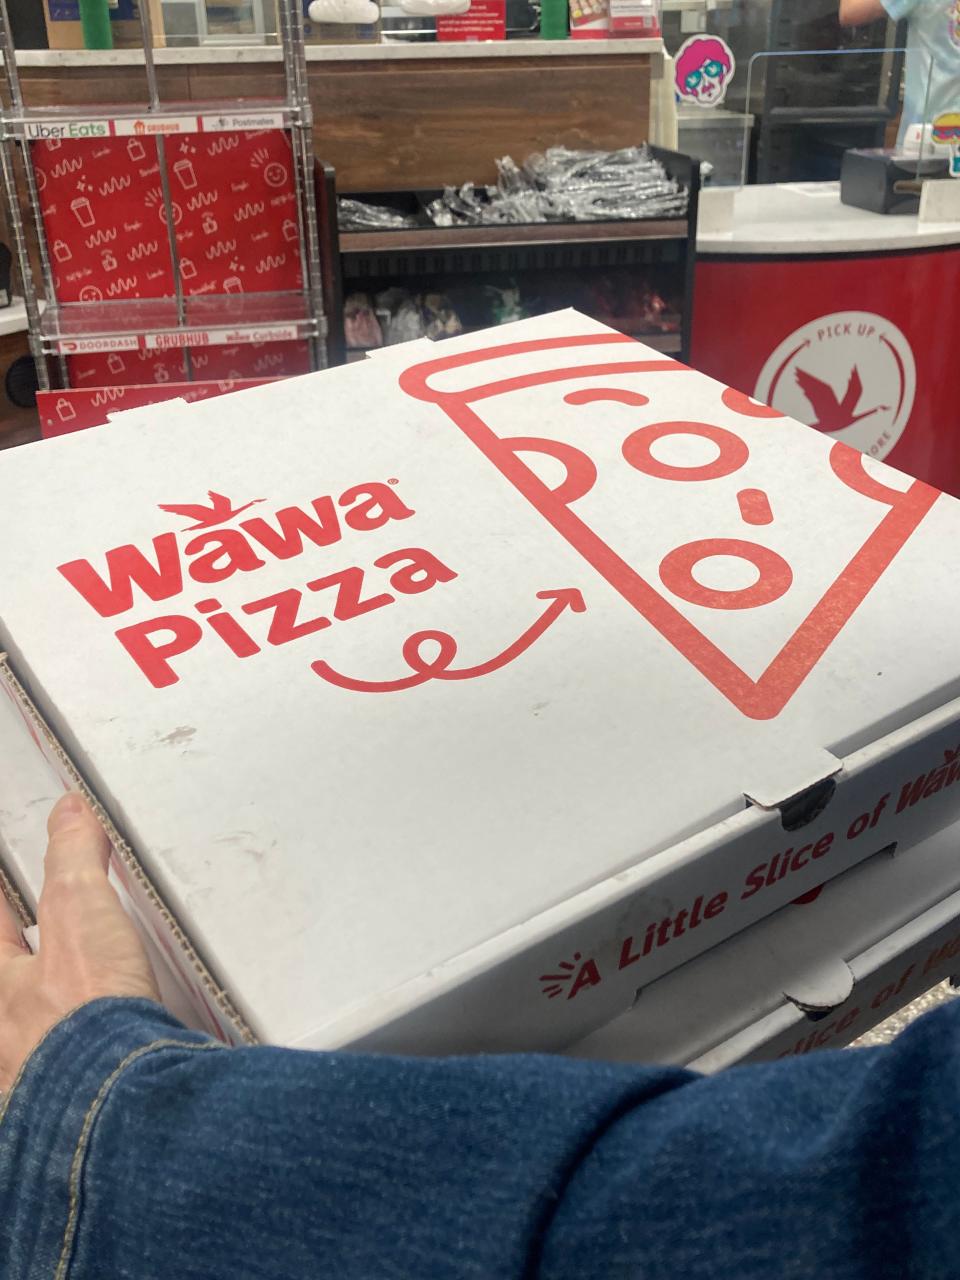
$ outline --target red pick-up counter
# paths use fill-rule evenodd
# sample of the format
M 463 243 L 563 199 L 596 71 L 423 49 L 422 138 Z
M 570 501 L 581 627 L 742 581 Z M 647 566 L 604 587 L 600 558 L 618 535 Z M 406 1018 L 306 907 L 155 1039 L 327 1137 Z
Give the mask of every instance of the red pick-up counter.
M 876 215 L 841 205 L 835 182 L 751 186 L 735 192 L 731 230 L 713 230 L 707 192 L 704 225 L 699 234 L 691 363 L 699 369 L 800 420 L 955 495 L 960 492 L 960 223 L 921 224 L 916 217 Z

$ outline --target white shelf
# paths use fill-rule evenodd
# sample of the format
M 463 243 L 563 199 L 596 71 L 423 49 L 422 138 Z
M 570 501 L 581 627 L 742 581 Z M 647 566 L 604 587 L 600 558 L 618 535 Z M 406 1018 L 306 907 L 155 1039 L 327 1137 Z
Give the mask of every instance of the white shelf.
M 832 253 L 857 254 L 960 244 L 960 221 L 945 223 L 920 223 L 917 216 L 879 215 L 840 203 L 839 182 L 752 185 L 735 191 L 730 230 L 709 229 L 698 232 L 697 249 L 702 255 L 765 255 L 792 256 Z M 712 199 L 709 189 L 701 194 L 701 201 Z
M 21 297 L 15 296 L 11 301 L 10 305 L 4 308 L 0 308 L 0 336 L 4 336 L 19 332 L 26 332 L 29 326 L 24 302 Z

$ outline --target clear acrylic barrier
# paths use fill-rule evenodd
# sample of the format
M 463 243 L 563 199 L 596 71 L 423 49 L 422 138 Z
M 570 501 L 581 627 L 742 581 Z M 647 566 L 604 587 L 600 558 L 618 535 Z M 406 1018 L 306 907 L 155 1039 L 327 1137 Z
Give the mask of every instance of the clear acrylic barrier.
M 744 126 L 742 182 L 815 181 L 836 177 L 844 149 L 892 147 L 908 159 L 916 180 L 939 176 L 944 163 L 960 178 L 960 0 L 927 0 L 896 29 L 901 42 L 898 46 L 825 50 L 820 48 L 756 52 L 750 56 L 745 78 L 744 107 L 753 116 Z
M 840 26 L 837 0 L 664 0 L 663 21 L 665 47 L 673 62 L 673 74 L 678 103 L 679 150 L 708 163 L 701 177 L 707 192 L 712 187 L 738 188 L 746 182 L 786 180 L 797 175 L 771 171 L 757 175 L 757 150 L 769 151 L 771 131 L 792 128 L 806 136 L 811 115 L 836 108 L 843 114 L 861 115 L 860 124 L 885 104 L 885 93 L 892 86 L 894 100 L 889 110 L 895 115 L 899 98 L 899 65 L 896 46 L 903 44 L 901 29 L 883 14 L 857 28 Z M 761 82 L 754 59 L 757 54 L 785 60 L 765 70 L 783 72 Z M 834 54 L 857 54 L 856 64 L 840 64 Z M 854 135 L 859 143 L 864 135 L 862 129 Z M 782 113 L 795 112 L 791 121 Z
M 47 350 L 61 355 L 122 349 L 114 340 L 146 338 L 144 346 L 162 349 L 194 345 L 293 340 L 317 336 L 317 322 L 301 292 L 283 292 L 213 294 L 185 298 L 181 310 L 175 297 L 130 299 L 120 301 L 49 304 L 42 315 L 41 335 Z
M 811 49 L 777 53 L 756 52 L 750 59 L 745 76 L 745 97 L 758 124 L 744 126 L 742 184 L 837 182 L 844 153 L 851 149 L 879 149 L 897 146 L 901 108 L 901 82 L 919 86 L 924 95 L 930 73 L 929 60 L 915 49 L 905 47 L 879 47 L 836 50 Z

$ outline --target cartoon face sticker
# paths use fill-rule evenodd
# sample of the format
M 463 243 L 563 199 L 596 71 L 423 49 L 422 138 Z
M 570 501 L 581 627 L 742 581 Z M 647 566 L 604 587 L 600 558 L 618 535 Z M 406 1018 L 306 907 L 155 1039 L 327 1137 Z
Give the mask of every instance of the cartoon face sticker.
M 960 146 L 960 111 L 944 113 L 936 117 L 933 122 L 932 139 L 934 143 L 953 147 Z
M 722 103 L 735 71 L 735 59 L 732 51 L 724 41 L 716 37 L 696 36 L 687 40 L 677 54 L 675 62 L 675 83 L 679 100 L 705 108 L 714 107 Z
M 399 377 L 405 394 L 436 406 L 597 576 L 597 589 L 612 590 L 743 715 L 763 721 L 779 715 L 840 634 L 939 496 L 931 487 L 887 472 L 841 441 L 812 443 L 807 429 L 783 420 L 773 431 L 769 422 L 783 415 L 610 331 L 513 343 L 460 353 L 413 366 Z M 429 661 L 417 650 L 424 633 L 411 637 L 404 655 L 415 675 L 390 687 L 408 687 L 428 677 L 448 678 L 456 646 Z M 804 453 L 812 463 L 801 506 L 783 466 L 783 440 L 804 432 Z M 809 534 L 813 510 L 824 548 L 844 548 L 810 561 Z M 544 423 L 537 436 L 516 434 L 517 419 Z M 685 398 L 698 407 L 689 420 L 678 418 L 677 403 Z M 750 621 L 763 611 L 763 625 Z
M 954 0 L 950 13 L 949 30 L 950 38 L 956 46 L 960 47 L 960 0 Z
M 949 147 L 951 160 L 949 172 L 951 176 L 960 178 L 960 112 L 955 111 L 942 114 L 933 120 L 932 139 L 936 146 Z

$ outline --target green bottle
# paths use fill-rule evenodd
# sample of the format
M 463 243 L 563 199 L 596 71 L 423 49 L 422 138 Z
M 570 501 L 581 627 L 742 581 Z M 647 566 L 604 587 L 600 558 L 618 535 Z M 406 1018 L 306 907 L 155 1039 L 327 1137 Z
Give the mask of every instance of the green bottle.
M 569 12 L 568 0 L 541 0 L 540 38 L 554 40 L 566 39 L 568 35 Z
M 88 49 L 113 49 L 113 40 L 111 26 L 109 0 L 79 0 L 79 5 L 84 47 Z

